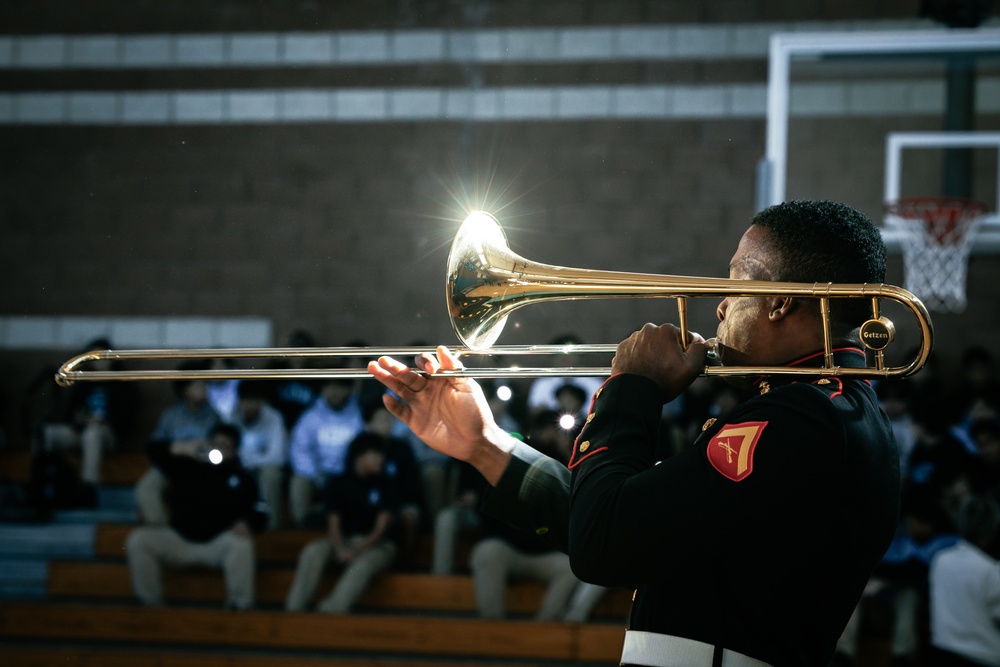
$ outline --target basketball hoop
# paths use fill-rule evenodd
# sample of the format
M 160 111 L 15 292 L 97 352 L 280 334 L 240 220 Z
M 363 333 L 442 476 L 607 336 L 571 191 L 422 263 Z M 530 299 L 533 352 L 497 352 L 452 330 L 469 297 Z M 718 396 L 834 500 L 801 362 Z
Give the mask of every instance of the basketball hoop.
M 921 299 L 928 309 L 947 312 L 962 312 L 966 305 L 966 281 L 968 260 L 977 227 L 988 208 L 984 203 L 969 199 L 949 197 L 911 197 L 886 204 L 886 227 L 897 233 L 901 241 L 904 261 L 905 287 Z

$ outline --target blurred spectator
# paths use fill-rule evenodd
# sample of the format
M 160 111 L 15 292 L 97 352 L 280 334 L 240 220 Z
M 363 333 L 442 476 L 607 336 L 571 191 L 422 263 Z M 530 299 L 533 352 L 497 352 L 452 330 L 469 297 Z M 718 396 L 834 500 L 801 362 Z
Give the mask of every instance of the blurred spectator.
M 287 611 L 304 611 L 310 606 L 325 568 L 331 561 L 344 568 L 332 592 L 316 605 L 317 612 L 348 613 L 367 588 L 372 579 L 391 565 L 397 554 L 397 546 L 391 537 L 399 504 L 397 480 L 385 475 L 385 440 L 376 434 L 363 433 L 351 443 L 345 474 L 328 479 L 326 490 L 327 535 L 306 545 L 300 555 L 293 582 L 286 600 Z
M 270 392 L 269 387 L 264 383 L 249 381 L 237 385 L 238 400 L 232 415 L 232 423 L 240 429 L 242 436 L 240 458 L 244 467 L 257 481 L 260 494 L 268 509 L 268 527 L 274 529 L 280 526 L 285 515 L 286 508 L 284 487 L 286 463 L 288 459 L 287 436 L 283 419 L 279 412 L 267 402 Z
M 207 383 L 202 380 L 178 380 L 172 384 L 177 401 L 162 412 L 150 440 L 153 445 L 181 445 L 182 450 L 202 448 L 206 445 L 209 435 L 214 427 L 222 421 L 207 400 Z M 167 479 L 158 468 L 157 460 L 151 460 L 152 466 L 137 482 L 135 491 L 140 517 L 146 524 L 161 525 L 168 523 L 169 508 L 165 498 Z M 201 370 L 208 367 L 204 362 L 194 361 L 180 364 L 177 370 L 186 371 Z
M 970 426 L 969 432 L 977 450 L 978 463 L 974 471 L 972 485 L 974 492 L 992 496 L 994 500 L 1000 501 L 1000 418 L 988 418 L 975 421 Z
M 469 464 L 455 460 L 457 472 L 457 488 L 454 500 L 447 506 L 441 509 L 435 517 L 431 573 L 437 575 L 449 575 L 455 572 L 454 562 L 456 553 L 456 542 L 459 537 L 480 538 L 481 524 L 479 505 L 482 495 L 487 486 L 485 478 Z
M 426 515 L 423 482 L 413 451 L 409 442 L 393 435 L 394 424 L 398 421 L 380 401 L 365 406 L 363 410 L 366 434 L 373 434 L 383 438 L 385 445 L 385 459 L 384 474 L 394 481 L 399 494 L 398 527 L 397 533 L 401 554 L 400 564 L 405 568 L 410 568 L 414 563 L 417 538 Z
M 289 456 L 292 472 L 289 494 L 289 502 L 292 519 L 299 526 L 304 525 L 313 509 L 313 501 L 330 477 L 344 473 L 349 443 L 364 429 L 363 415 L 352 380 L 336 379 L 324 380 L 318 397 L 310 408 L 302 414 L 292 431 L 289 450 Z
M 207 399 L 220 417 L 225 422 L 231 422 L 238 400 L 238 387 L 241 380 L 235 379 L 207 380 L 206 394 Z M 227 371 L 236 367 L 232 359 L 224 357 L 220 357 L 211 360 L 210 369 L 218 371 Z
M 598 377 L 538 377 L 531 384 L 527 399 L 528 417 L 533 413 L 543 410 L 559 410 L 556 391 L 567 383 L 581 388 L 585 393 L 584 404 L 588 410 L 594 394 L 604 382 L 604 378 Z M 554 362 L 563 367 L 571 367 L 587 365 L 594 365 L 584 360 L 584 356 L 574 353 L 565 353 L 554 358 Z M 582 341 L 572 333 L 554 338 L 549 344 L 556 346 L 566 346 L 579 345 Z
M 915 441 L 905 468 L 905 474 L 902 478 L 902 512 L 906 516 L 908 504 L 915 503 L 925 505 L 936 502 L 941 504 L 946 514 L 953 514 L 962 495 L 967 494 L 975 463 L 973 455 L 950 431 L 957 415 L 948 408 L 949 402 L 938 392 L 924 392 L 915 398 L 913 414 Z
M 45 368 L 29 386 L 24 397 L 26 411 L 30 411 L 35 401 L 42 397 L 45 403 L 37 421 L 32 417 L 27 417 L 32 423 L 32 447 L 36 466 L 41 474 L 47 468 L 57 468 L 76 483 L 74 493 L 76 504 L 92 505 L 96 503 L 96 488 L 99 484 L 103 457 L 121 441 L 134 424 L 138 405 L 136 389 L 131 383 L 90 381 L 78 382 L 67 388 L 57 386 L 54 380 L 55 368 Z M 79 449 L 81 456 L 80 469 L 78 477 L 62 459 L 62 451 Z M 91 371 L 113 370 L 119 365 L 109 359 L 89 362 L 87 369 Z M 91 341 L 79 353 L 111 349 L 111 342 L 102 338 Z M 38 491 L 55 505 L 67 505 L 57 497 L 67 491 L 63 489 L 50 488 L 48 494 L 43 488 Z M 43 486 L 46 479 L 37 479 Z
M 470 563 L 475 588 L 477 611 L 481 618 L 496 619 L 505 618 L 505 597 L 510 578 L 522 578 L 543 582 L 546 586 L 546 592 L 535 616 L 538 621 L 572 620 L 580 622 L 587 618 L 592 607 L 603 592 L 600 587 L 586 586 L 586 593 L 575 599 L 574 594 L 581 583 L 572 572 L 567 555 L 552 548 L 537 536 L 518 529 L 482 513 L 480 517 L 483 537 L 472 549 Z M 577 606 L 570 608 L 571 601 Z
M 203 566 L 222 569 L 225 577 L 228 607 L 243 610 L 254 605 L 254 545 L 251 532 L 261 529 L 266 519 L 258 506 L 256 483 L 241 467 L 238 454 L 240 434 L 232 425 L 218 424 L 211 431 L 207 440 L 152 440 L 148 449 L 150 458 L 169 482 L 171 514 L 169 526 L 141 526 L 132 531 L 126 540 L 126 552 L 134 593 L 143 605 L 163 605 L 162 566 L 179 567 Z
M 302 414 L 314 404 L 318 395 L 317 382 L 312 380 L 304 380 L 288 378 L 275 381 L 272 385 L 272 394 L 269 401 L 282 415 L 287 431 L 291 431 Z M 309 332 L 300 329 L 292 332 L 287 341 L 287 348 L 311 348 L 317 346 L 316 340 Z M 301 369 L 310 367 L 314 363 L 307 357 L 289 357 L 271 362 L 268 369 Z
M 319 396 L 308 410 L 302 413 L 292 432 L 288 453 L 288 457 L 292 470 L 292 477 L 288 492 L 292 520 L 298 526 L 303 526 L 315 510 L 314 501 L 325 485 L 328 477 L 342 474 L 347 457 L 347 447 L 364 428 L 364 418 L 361 413 L 361 404 L 354 390 L 354 381 L 340 378 L 322 380 Z
M 849 656 L 852 660 L 856 654 L 862 612 L 869 600 L 882 602 L 891 608 L 893 621 L 891 650 L 895 666 L 916 665 L 921 643 L 921 615 L 926 609 L 929 564 L 937 553 L 954 545 L 958 539 L 953 530 L 951 518 L 944 510 L 943 505 L 930 495 L 917 495 L 909 502 L 904 513 L 903 524 L 874 573 L 848 624 L 837 643 L 837 652 L 840 657 Z
M 901 476 L 906 477 L 908 473 L 907 465 L 917 440 L 916 428 L 912 417 L 913 384 L 904 380 L 881 380 L 876 384 L 875 389 L 882 408 L 891 422 L 894 436 L 899 451 Z
M 478 381 L 482 388 L 498 426 L 509 433 L 522 434 L 524 429 L 523 403 L 524 399 L 516 383 L 509 382 L 496 379 L 482 379 Z
M 567 555 L 554 549 L 537 535 L 521 530 L 480 512 L 479 526 L 482 537 L 473 547 L 470 557 L 470 566 L 474 581 L 478 614 L 484 618 L 497 619 L 505 617 L 505 594 L 510 578 L 526 578 L 546 584 L 546 593 L 535 618 L 541 621 L 564 620 L 578 622 L 586 620 L 593 606 L 604 593 L 605 588 L 581 583 L 572 572 Z M 562 427 L 559 422 L 560 413 L 556 410 L 539 410 L 532 417 L 527 441 L 536 449 L 553 457 L 565 465 L 568 461 L 573 437 L 572 432 Z
M 973 346 L 964 350 L 960 363 L 957 389 L 949 399 L 954 406 L 956 416 L 951 430 L 954 436 L 960 440 L 970 452 L 975 452 L 975 446 L 969 433 L 972 422 L 1000 416 L 1000 384 L 997 380 L 993 355 L 989 349 L 981 346 Z
M 1000 562 L 985 550 L 997 533 L 998 509 L 995 500 L 984 496 L 970 496 L 963 501 L 956 517 L 956 523 L 961 539 L 957 544 L 936 554 L 930 566 L 930 611 L 931 643 L 935 650 L 933 665 L 945 667 L 965 665 L 985 665 L 1000 667 Z
M 409 445 L 420 480 L 420 486 L 423 499 L 423 509 L 428 517 L 436 516 L 437 512 L 450 501 L 453 491 L 453 479 L 449 476 L 452 469 L 450 458 L 432 449 L 415 436 L 401 420 L 393 419 L 391 426 L 392 437 Z M 380 395 L 377 405 L 383 406 Z
M 582 429 L 585 417 L 577 418 L 563 414 L 556 410 L 543 410 L 535 413 L 529 418 L 530 422 L 526 442 L 536 449 L 550 455 L 565 465 L 569 461 L 574 441 L 578 433 Z

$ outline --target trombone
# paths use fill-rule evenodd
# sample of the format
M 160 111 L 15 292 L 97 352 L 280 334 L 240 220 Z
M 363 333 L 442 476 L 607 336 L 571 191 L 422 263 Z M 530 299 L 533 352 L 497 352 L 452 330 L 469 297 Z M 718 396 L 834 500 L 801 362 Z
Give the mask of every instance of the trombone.
M 475 355 L 508 356 L 578 354 L 613 354 L 617 345 L 546 345 L 494 346 L 510 313 L 526 305 L 545 301 L 593 298 L 676 298 L 682 343 L 689 341 L 686 300 L 692 297 L 716 297 L 787 296 L 819 299 L 824 337 L 823 366 L 813 367 L 706 365 L 703 376 L 809 375 L 902 378 L 917 372 L 926 362 L 932 349 L 933 329 L 928 310 L 916 296 L 900 287 L 884 284 L 800 283 L 678 276 L 569 268 L 530 261 L 511 251 L 500 223 L 491 215 L 482 211 L 470 213 L 459 229 L 449 254 L 446 296 L 452 326 L 463 346 L 455 350 L 460 357 Z M 357 378 L 370 377 L 365 367 L 293 368 L 249 368 L 181 370 L 87 370 L 84 366 L 102 360 L 216 360 L 220 359 L 361 358 L 368 360 L 381 356 L 407 357 L 435 350 L 428 347 L 319 347 L 311 348 L 266 348 L 123 350 L 95 350 L 73 357 L 59 368 L 55 381 L 65 387 L 79 381 L 141 380 L 296 379 Z M 830 301 L 834 299 L 867 299 L 871 305 L 871 316 L 860 328 L 861 341 L 874 357 L 864 369 L 835 366 L 830 327 Z M 899 303 L 915 317 L 920 343 L 912 360 L 902 366 L 886 366 L 884 351 L 895 339 L 895 324 L 881 313 L 881 300 Z M 442 371 L 440 375 L 488 378 L 524 378 L 610 375 L 610 367 L 497 367 Z M 717 358 L 717 340 L 707 340 L 710 359 Z

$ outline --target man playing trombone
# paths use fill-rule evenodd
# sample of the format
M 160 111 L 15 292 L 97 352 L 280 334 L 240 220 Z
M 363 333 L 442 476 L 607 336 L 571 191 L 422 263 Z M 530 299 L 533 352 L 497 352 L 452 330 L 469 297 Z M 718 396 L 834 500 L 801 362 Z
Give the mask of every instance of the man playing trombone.
M 758 394 L 727 414 L 706 423 L 695 444 L 662 463 L 654 459 L 661 405 L 682 393 L 703 370 L 708 344 L 695 333 L 685 346 L 677 326 L 647 324 L 618 346 L 610 376 L 594 399 L 568 469 L 511 437 L 495 424 L 480 387 L 469 378 L 434 376 L 437 371 L 461 367 L 458 359 L 445 348 L 416 358 L 421 374 L 386 356 L 369 364 L 369 371 L 401 399 L 385 394 L 386 406 L 430 446 L 476 467 L 493 487 L 485 502 L 485 511 L 539 534 L 568 552 L 576 575 L 593 584 L 637 589 L 622 654 L 622 664 L 670 667 L 826 665 L 872 571 L 896 530 L 899 493 L 898 457 L 891 430 L 869 383 L 855 376 L 791 375 L 747 378 Z M 730 264 L 730 277 L 737 280 L 855 283 L 882 283 L 885 272 L 885 248 L 878 230 L 868 217 L 840 203 L 803 201 L 780 204 L 759 213 L 741 239 Z M 725 297 L 718 307 L 717 357 L 726 366 L 820 366 L 825 333 L 816 299 L 780 296 Z M 866 366 L 857 331 L 864 318 L 865 299 L 849 299 L 830 311 L 835 366 L 850 368 Z

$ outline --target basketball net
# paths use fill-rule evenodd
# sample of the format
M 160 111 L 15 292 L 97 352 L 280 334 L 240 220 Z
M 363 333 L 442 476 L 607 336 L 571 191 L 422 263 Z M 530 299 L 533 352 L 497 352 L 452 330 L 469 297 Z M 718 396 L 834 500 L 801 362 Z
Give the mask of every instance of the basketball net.
M 966 293 L 967 267 L 973 240 L 981 219 L 988 209 L 982 202 L 967 199 L 943 197 L 915 197 L 900 199 L 886 206 L 886 228 L 898 234 L 903 252 L 905 288 L 922 300 L 928 309 L 944 312 L 962 312 L 967 304 Z

